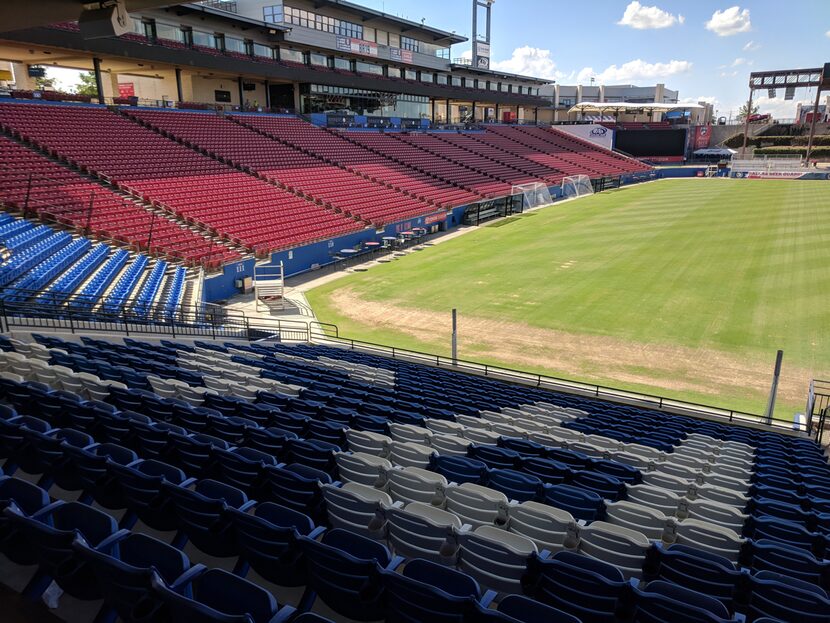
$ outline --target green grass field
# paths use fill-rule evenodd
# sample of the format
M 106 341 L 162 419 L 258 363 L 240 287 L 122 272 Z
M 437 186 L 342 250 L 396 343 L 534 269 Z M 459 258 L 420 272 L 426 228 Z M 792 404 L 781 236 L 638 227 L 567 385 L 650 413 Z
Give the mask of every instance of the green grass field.
M 763 411 L 776 349 L 785 350 L 777 417 L 788 417 L 803 406 L 810 377 L 830 376 L 830 186 L 827 182 L 716 180 L 662 180 L 552 206 L 508 221 L 501 221 L 363 273 L 349 275 L 308 292 L 308 299 L 320 320 L 337 324 L 342 336 L 442 354 L 449 351 L 450 308 L 459 308 L 459 357 L 753 412 Z

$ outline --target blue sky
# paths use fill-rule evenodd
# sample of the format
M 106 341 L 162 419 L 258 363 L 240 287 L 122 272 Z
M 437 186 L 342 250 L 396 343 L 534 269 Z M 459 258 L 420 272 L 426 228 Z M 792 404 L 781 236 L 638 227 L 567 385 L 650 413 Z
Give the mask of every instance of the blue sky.
M 745 0 L 737 5 L 727 1 L 700 0 L 693 2 L 666 0 L 590 0 L 582 3 L 563 0 L 497 0 L 493 6 L 492 58 L 494 68 L 551 78 L 564 84 L 589 83 L 590 77 L 606 84 L 653 84 L 658 81 L 680 91 L 680 99 L 712 101 L 723 117 L 746 101 L 748 76 L 752 70 L 819 66 L 830 61 L 830 0 L 797 0 L 791 4 L 770 0 Z M 469 37 L 471 33 L 472 0 L 352 0 L 417 22 L 424 18 L 428 24 Z M 785 102 L 780 91 L 776 100 L 760 97 L 761 112 L 772 112 L 781 118 L 794 117 L 795 103 Z M 795 101 L 815 98 L 815 94 L 800 90 Z M 453 57 L 458 57 L 470 44 L 453 46 Z

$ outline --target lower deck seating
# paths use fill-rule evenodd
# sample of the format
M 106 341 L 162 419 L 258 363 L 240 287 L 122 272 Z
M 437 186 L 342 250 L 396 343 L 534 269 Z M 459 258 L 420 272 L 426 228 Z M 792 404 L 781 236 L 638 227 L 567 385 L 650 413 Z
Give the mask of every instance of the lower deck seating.
M 560 405 L 573 397 L 490 381 L 329 347 L 200 342 L 109 341 L 43 336 L 29 342 L 0 338 L 0 454 L 7 477 L 0 477 L 0 553 L 18 564 L 37 564 L 38 573 L 26 593 L 36 597 L 53 580 L 71 596 L 95 600 L 132 621 L 128 604 L 138 601 L 160 620 L 222 620 L 242 614 L 250 621 L 286 620 L 323 604 L 340 615 L 361 620 L 456 621 L 761 621 L 828 621 L 827 503 L 830 468 L 822 451 L 810 440 L 621 407 L 639 428 L 628 442 L 605 436 L 601 426 L 610 403 L 574 398 L 583 409 Z M 419 376 L 447 386 L 440 410 L 413 380 Z M 303 594 L 282 606 L 259 583 L 276 589 L 305 586 Z M 661 450 L 641 443 L 643 434 L 674 424 Z M 795 482 L 780 473 L 795 464 L 809 465 L 810 479 Z M 199 559 L 226 563 L 233 573 L 193 564 Z M 567 508 L 578 512 L 594 499 L 597 514 L 580 519 Z M 51 492 L 75 492 L 69 501 L 50 501 Z M 489 409 L 472 406 L 478 400 L 503 404 Z M 452 391 L 468 382 L 488 389 Z

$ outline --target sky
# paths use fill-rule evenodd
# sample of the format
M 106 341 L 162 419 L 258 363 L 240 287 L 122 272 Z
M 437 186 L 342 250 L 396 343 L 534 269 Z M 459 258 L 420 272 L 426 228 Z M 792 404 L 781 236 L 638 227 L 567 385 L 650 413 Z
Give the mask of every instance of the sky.
M 676 1 L 672 0 L 593 0 L 585 3 L 566 0 L 496 0 L 492 8 L 491 68 L 552 79 L 563 84 L 589 84 L 592 76 L 596 83 L 650 85 L 660 82 L 680 93 L 680 99 L 688 102 L 707 101 L 713 103 L 719 117 L 733 115 L 748 96 L 748 78 L 751 71 L 821 66 L 830 60 L 830 0 L 796 0 L 792 5 L 775 0 L 745 0 L 737 5 L 725 0 Z M 426 24 L 470 37 L 473 0 L 352 0 L 358 3 L 415 21 L 426 20 Z M 799 90 L 794 101 L 785 102 L 781 91 L 774 100 L 756 91 L 760 112 L 769 112 L 779 118 L 794 118 L 796 101 L 813 101 L 816 93 Z M 457 58 L 470 49 L 470 43 L 453 46 L 452 57 Z
M 491 67 L 503 71 L 552 79 L 563 84 L 589 84 L 592 76 L 596 83 L 650 85 L 660 82 L 679 92 L 682 102 L 713 102 L 717 116 L 734 117 L 748 96 L 748 76 L 752 70 L 817 67 L 830 60 L 830 0 L 797 0 L 791 5 L 775 0 L 745 0 L 736 6 L 727 0 L 697 0 L 693 2 L 674 0 L 593 0 L 583 3 L 570 0 L 496 0 L 492 10 Z M 351 0 L 357 3 L 445 30 L 470 38 L 473 0 Z M 797 101 L 812 102 L 816 93 L 800 89 L 793 101 L 784 101 L 782 91 L 773 99 L 758 91 L 755 98 L 762 113 L 770 112 L 777 118 L 794 118 Z M 77 81 L 76 73 L 57 74 L 61 86 L 69 87 Z M 470 42 L 452 47 L 453 59 L 470 53 Z

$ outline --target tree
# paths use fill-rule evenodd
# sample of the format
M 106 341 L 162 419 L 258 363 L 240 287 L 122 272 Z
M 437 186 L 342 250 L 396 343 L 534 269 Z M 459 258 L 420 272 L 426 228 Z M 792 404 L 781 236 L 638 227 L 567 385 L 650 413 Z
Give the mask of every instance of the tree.
M 98 96 L 98 92 L 94 74 L 91 72 L 83 72 L 79 74 L 80 82 L 73 87 L 73 92 L 80 95 L 85 95 L 94 97 Z
M 748 115 L 752 115 L 758 113 L 759 108 L 757 104 L 753 105 L 750 111 L 750 102 L 748 101 L 740 107 L 736 116 L 737 121 L 743 121 Z
M 55 77 L 45 77 L 38 77 L 34 79 L 35 85 L 37 90 L 55 90 Z

